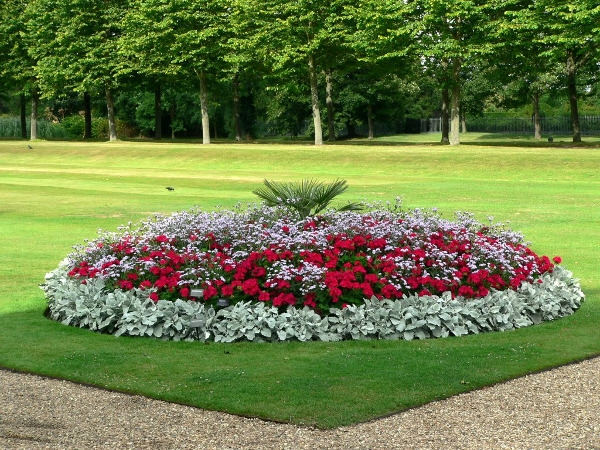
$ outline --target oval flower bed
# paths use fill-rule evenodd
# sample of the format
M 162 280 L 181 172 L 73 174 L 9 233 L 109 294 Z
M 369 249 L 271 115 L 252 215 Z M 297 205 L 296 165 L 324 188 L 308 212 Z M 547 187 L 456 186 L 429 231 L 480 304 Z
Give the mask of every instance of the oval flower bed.
M 572 274 L 558 265 L 561 258 L 536 255 L 523 241 L 522 236 L 499 225 L 482 225 L 469 214 L 459 212 L 455 221 L 447 221 L 433 211 L 402 211 L 397 208 L 372 207 L 368 212 L 332 212 L 301 220 L 292 219 L 283 209 L 254 205 L 245 210 L 206 212 L 181 212 L 122 228 L 118 233 L 103 233 L 96 239 L 76 248 L 55 271 L 48 274 L 43 288 L 49 301 L 49 316 L 64 323 L 119 335 L 148 335 L 167 339 L 238 340 L 331 340 L 367 338 L 405 339 L 448 336 L 521 327 L 572 314 L 585 298 Z

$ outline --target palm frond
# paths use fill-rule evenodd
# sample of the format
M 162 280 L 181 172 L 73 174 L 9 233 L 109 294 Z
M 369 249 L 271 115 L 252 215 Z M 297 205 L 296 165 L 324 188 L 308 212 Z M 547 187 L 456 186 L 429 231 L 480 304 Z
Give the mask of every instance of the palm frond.
M 295 183 L 291 182 L 287 183 L 278 182 L 264 179 L 264 183 L 265 187 L 253 191 L 253 193 L 262 199 L 268 206 L 280 206 L 293 210 L 299 214 L 301 218 L 305 218 L 311 215 L 315 215 L 324 210 L 328 207 L 333 199 L 345 191 L 347 188 L 346 180 L 337 180 L 328 184 L 311 179 L 306 179 L 299 183 Z M 350 203 L 341 208 L 340 211 L 358 210 L 362 209 L 361 203 Z

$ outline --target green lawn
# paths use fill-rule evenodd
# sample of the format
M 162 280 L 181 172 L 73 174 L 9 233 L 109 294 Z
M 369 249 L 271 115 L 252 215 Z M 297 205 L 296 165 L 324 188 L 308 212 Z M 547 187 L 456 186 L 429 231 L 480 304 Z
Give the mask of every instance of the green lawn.
M 587 138 L 585 144 L 573 146 L 567 138 L 556 137 L 552 144 L 525 138 L 467 134 L 461 147 L 438 146 L 438 135 L 407 136 L 338 143 L 317 148 L 305 142 L 200 145 L 188 142 L 118 142 L 114 143 L 36 142 L 0 141 L 0 367 L 32 372 L 216 410 L 327 428 L 364 421 L 479 387 L 600 354 L 600 138 Z M 256 200 L 251 191 L 261 185 L 263 179 L 296 180 L 313 177 L 325 181 L 343 177 L 350 187 L 340 200 L 390 200 L 402 195 L 405 207 L 437 207 L 449 218 L 456 210 L 473 212 L 481 221 L 491 216 L 524 233 L 537 253 L 563 257 L 563 265 L 574 272 L 588 298 L 579 312 L 565 319 L 517 331 L 428 341 L 255 344 L 210 344 L 165 342 L 146 338 L 117 338 L 61 325 L 44 318 L 45 300 L 38 286 L 76 244 L 95 236 L 98 228 L 113 230 L 129 221 L 136 222 L 156 212 L 169 212 L 198 206 L 208 209 Z

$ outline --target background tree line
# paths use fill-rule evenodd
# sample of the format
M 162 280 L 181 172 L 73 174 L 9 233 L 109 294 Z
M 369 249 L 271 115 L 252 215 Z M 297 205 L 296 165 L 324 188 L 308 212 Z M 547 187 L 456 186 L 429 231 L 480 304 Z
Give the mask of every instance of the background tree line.
M 119 122 L 160 139 L 165 130 L 173 136 L 201 135 L 204 143 L 210 143 L 211 136 L 226 136 L 240 140 L 262 134 L 299 134 L 308 121 L 317 146 L 343 132 L 352 137 L 358 124 L 366 124 L 369 136 L 373 137 L 375 121 L 393 123 L 402 131 L 410 131 L 410 119 L 442 114 L 442 141 L 458 145 L 466 117 L 480 114 L 485 110 L 528 106 L 536 126 L 535 135 L 539 139 L 541 108 L 568 100 L 574 141 L 582 140 L 579 119 L 580 103 L 598 105 L 598 78 L 600 71 L 600 7 L 595 0 L 507 0 L 298 0 L 294 2 L 271 0 L 5 0 L 0 5 L 0 106 L 6 113 L 19 109 L 22 134 L 26 138 L 27 111 L 30 115 L 30 139 L 37 138 L 37 120 L 43 113 L 88 137 L 93 135 L 92 116 L 104 115 L 103 125 L 110 141 L 116 139 Z

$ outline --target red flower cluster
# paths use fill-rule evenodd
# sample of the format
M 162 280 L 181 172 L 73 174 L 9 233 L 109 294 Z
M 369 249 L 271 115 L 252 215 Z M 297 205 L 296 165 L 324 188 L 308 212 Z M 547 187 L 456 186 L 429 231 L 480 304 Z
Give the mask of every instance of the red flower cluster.
M 191 234 L 186 242 L 159 234 L 149 243 L 127 236 L 110 246 L 110 253 L 102 261 L 92 264 L 86 260 L 78 261 L 68 275 L 83 280 L 101 276 L 114 288 L 125 290 L 138 288 L 150 291 L 149 295 L 155 302 L 159 299 L 190 299 L 190 287 L 203 287 L 203 301 L 215 304 L 219 298 L 226 298 L 232 303 L 243 301 L 265 302 L 276 307 L 307 306 L 325 314 L 333 307 L 362 303 L 365 298 L 396 299 L 406 295 L 438 295 L 449 291 L 453 297 L 477 298 L 486 296 L 490 290 L 516 289 L 524 282 L 532 282 L 541 275 L 553 269 L 553 263 L 545 256 L 540 257 L 524 245 L 508 243 L 482 233 L 471 234 L 445 230 L 439 230 L 424 236 L 412 232 L 402 240 L 391 242 L 387 237 L 375 237 L 367 232 L 330 234 L 326 236 L 327 245 L 323 248 L 312 241 L 299 245 L 270 244 L 266 249 L 247 252 L 235 252 L 227 242 L 218 242 L 213 234 L 202 236 Z M 204 242 L 201 251 L 192 251 L 188 243 Z M 311 221 L 304 224 L 304 231 L 314 230 L 318 225 Z M 513 260 L 506 260 L 506 252 L 518 256 Z M 560 263 L 560 257 L 554 257 L 554 263 Z M 291 228 L 280 230 L 287 235 Z M 490 258 L 497 253 L 497 259 Z
M 171 247 L 176 241 L 168 239 L 165 235 L 159 235 L 153 240 L 160 248 L 152 251 L 148 245 L 143 245 L 139 250 L 135 241 L 129 236 L 110 246 L 114 258 L 102 264 L 99 268 L 91 266 L 88 262 L 82 261 L 68 272 L 69 276 L 83 279 L 101 276 L 107 280 L 108 284 L 112 283 L 114 288 L 129 290 L 136 288 L 151 290 L 149 297 L 156 302 L 161 298 L 166 299 L 189 298 L 190 291 L 189 286 L 180 284 L 181 269 L 197 260 L 197 255 L 185 252 L 180 254 Z M 112 269 L 118 268 L 123 269 L 122 262 L 133 257 L 135 261 L 134 265 L 128 269 L 118 271 L 116 276 L 111 276 Z M 98 247 L 105 247 L 102 243 Z

